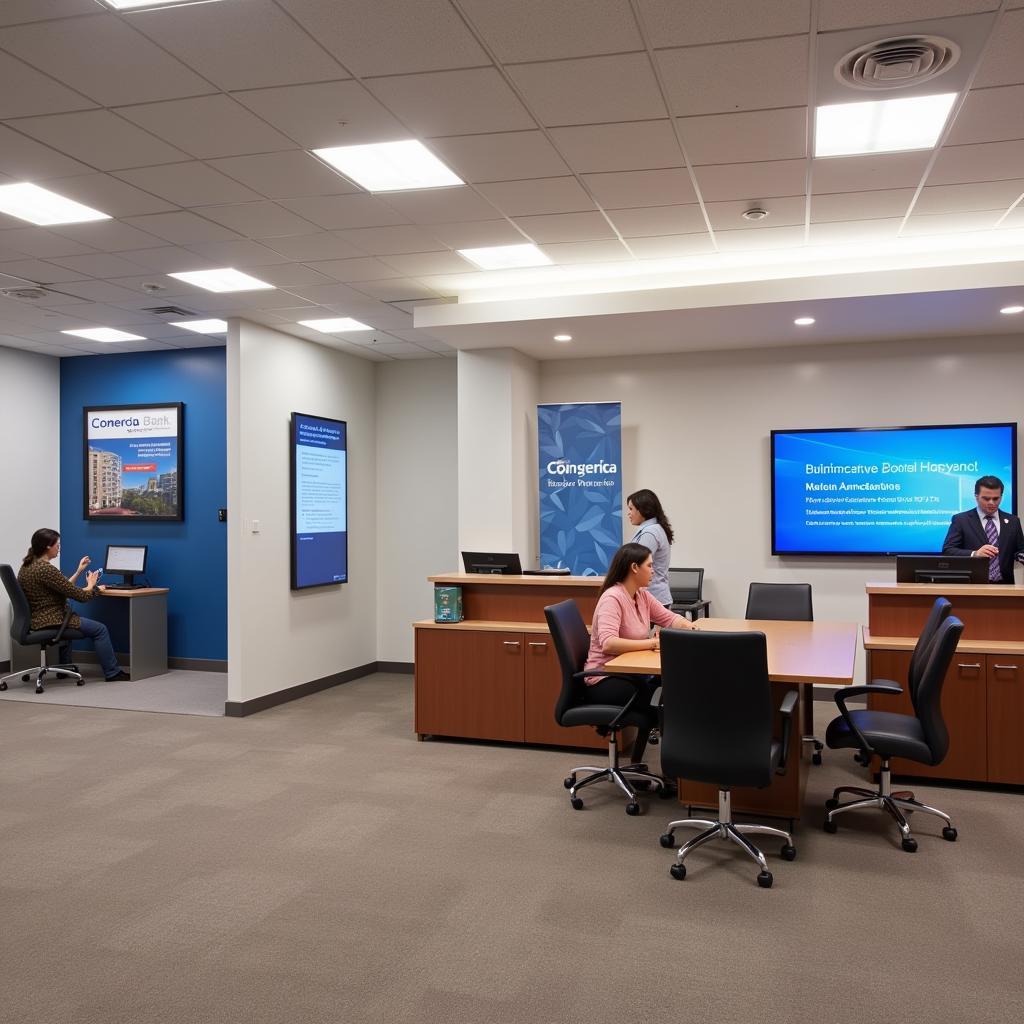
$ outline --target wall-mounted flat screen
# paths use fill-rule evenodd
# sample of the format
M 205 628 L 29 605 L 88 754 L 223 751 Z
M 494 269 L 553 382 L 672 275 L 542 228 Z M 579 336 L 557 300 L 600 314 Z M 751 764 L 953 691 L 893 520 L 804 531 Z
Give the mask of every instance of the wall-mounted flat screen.
M 995 475 L 1006 485 L 1001 508 L 1016 513 L 1016 423 L 845 429 L 777 430 L 771 432 L 772 552 L 776 555 L 880 555 L 940 553 L 953 514 L 975 507 L 974 484 L 980 476 Z
M 292 534 L 291 587 L 297 589 L 344 583 L 348 580 L 347 505 L 347 424 L 343 421 L 293 412 L 291 419 L 291 530 Z

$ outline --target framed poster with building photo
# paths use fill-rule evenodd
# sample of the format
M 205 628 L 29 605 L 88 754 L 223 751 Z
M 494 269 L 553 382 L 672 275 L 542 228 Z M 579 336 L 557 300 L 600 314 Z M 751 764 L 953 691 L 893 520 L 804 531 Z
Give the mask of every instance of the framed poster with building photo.
M 173 403 L 83 407 L 84 466 L 84 518 L 88 520 L 179 521 L 183 519 L 183 403 Z

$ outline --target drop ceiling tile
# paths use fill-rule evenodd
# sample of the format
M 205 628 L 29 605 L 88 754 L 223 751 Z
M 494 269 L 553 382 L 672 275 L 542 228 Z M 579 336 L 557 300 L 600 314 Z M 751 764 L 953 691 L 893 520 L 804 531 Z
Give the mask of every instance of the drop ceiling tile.
M 292 294 L 297 294 L 306 301 L 317 305 L 340 306 L 350 309 L 365 309 L 370 301 L 366 295 L 347 285 L 340 283 L 330 283 L 332 284 L 305 286 L 295 290 Z
M 372 79 L 366 83 L 371 92 L 417 134 L 427 137 L 533 129 L 537 125 L 494 68 L 471 69 Z
M 637 259 L 660 259 L 707 253 L 715 251 L 710 236 L 707 232 L 699 233 L 630 239 L 629 245 Z
M 186 247 L 197 254 L 215 262 L 218 266 L 246 268 L 280 264 L 281 260 L 280 254 L 266 246 L 250 240 L 240 240 L 238 241 L 208 242 L 192 243 Z M 258 271 L 255 276 L 259 277 Z
M 704 199 L 709 202 L 736 200 L 763 200 L 774 197 L 799 195 L 804 191 L 806 163 L 800 160 L 722 165 L 706 165 L 696 169 L 696 177 Z
M 212 269 L 217 265 L 212 261 L 202 259 L 186 249 L 176 246 L 160 246 L 153 248 L 131 250 L 126 257 L 145 269 L 164 274 L 181 271 L 186 266 L 192 269 Z M 166 282 L 158 282 L 166 288 Z
M 0 125 L 0 172 L 18 180 L 38 181 L 60 176 L 91 173 L 92 167 L 72 159 L 5 126 Z
M 555 59 L 644 49 L 628 0 L 588 0 L 584 6 L 574 0 L 519 0 L 514 4 L 496 3 L 491 0 L 462 0 L 462 7 L 501 61 L 512 62 Z
M 384 200 L 364 193 L 324 197 L 312 197 L 282 200 L 280 204 L 322 229 L 355 228 L 402 224 L 407 220 Z
M 478 185 L 478 189 L 485 196 L 506 216 L 521 216 L 589 211 L 594 210 L 594 203 L 575 177 L 563 177 L 497 182 Z
M 878 190 L 863 192 L 836 193 L 812 196 L 811 211 L 811 220 L 816 223 L 829 222 L 844 222 L 858 220 L 875 220 L 905 216 L 916 190 L 912 188 L 889 190 Z
M 289 263 L 269 266 L 260 266 L 257 275 L 260 279 L 272 284 L 276 287 L 288 289 L 313 285 L 332 283 L 332 278 L 312 268 L 299 263 Z
M 890 218 L 871 220 L 841 221 L 810 224 L 810 245 L 828 245 L 891 240 L 897 237 L 903 217 Z
M 810 0 L 774 0 L 770 3 L 751 3 L 747 0 L 688 0 L 684 5 L 675 0 L 640 0 L 639 8 L 650 35 L 657 47 L 681 47 L 734 40 L 799 34 L 808 30 L 810 15 Z
M 32 255 L 40 255 L 37 253 L 29 253 L 23 250 L 17 249 L 8 244 L 6 236 L 13 233 L 12 229 L 7 229 L 0 233 L 0 261 L 20 259 L 24 259 Z M 0 323 L 2 323 L 2 309 L 0 309 Z
M 523 216 L 515 218 L 518 226 L 537 243 L 552 243 L 614 238 L 614 230 L 600 213 L 571 213 L 536 216 Z
M 308 149 L 389 141 L 408 138 L 410 133 L 363 85 L 355 81 L 334 81 L 312 84 L 239 92 L 233 97 L 261 118 L 278 129 L 301 146 Z
M 672 234 L 687 234 L 705 230 L 706 224 L 698 204 L 687 204 L 658 207 L 646 207 L 618 210 L 608 210 L 607 213 L 621 234 L 626 238 Z
M 814 159 L 812 166 L 812 190 L 814 194 L 821 194 L 915 187 L 919 184 L 933 151 L 929 150 L 904 153 L 879 154 L 821 159 Z
M 806 157 L 807 119 L 807 107 L 796 107 L 782 109 L 682 118 L 678 123 L 684 145 L 691 162 L 696 165 L 734 163 L 771 160 L 800 159 Z
M 47 181 L 47 187 L 71 198 L 115 217 L 121 218 L 175 210 L 174 205 L 126 182 L 110 174 L 91 174 Z
M 364 256 L 364 251 L 332 232 L 323 231 L 309 235 L 273 239 L 268 246 L 289 259 L 304 262 L 322 260 L 338 260 Z
M 210 165 L 219 171 L 271 199 L 354 193 L 361 191 L 358 187 L 303 150 L 293 150 L 282 152 L 220 159 L 209 161 Z
M 0 52 L 0 118 L 13 118 L 68 111 L 87 109 L 96 105 L 92 100 L 60 84 L 52 78 L 35 70 L 13 56 Z
M 424 349 L 417 345 L 407 342 L 391 342 L 387 343 L 381 343 L 374 347 L 373 352 L 395 360 L 410 359 L 436 359 L 440 358 L 439 354 Z
M 1015 229 L 1024 228 L 1024 205 L 1019 205 L 1012 210 L 1007 217 L 998 224 L 999 229 Z
M 927 181 L 927 185 L 935 185 L 991 181 L 1019 178 L 1024 167 L 1024 139 L 1014 141 L 951 147 L 944 147 L 940 152 Z
M 543 244 L 543 252 L 558 265 L 572 265 L 589 263 L 627 261 L 632 259 L 630 251 L 617 239 L 579 241 Z
M 237 240 L 240 235 L 187 210 L 153 215 L 125 218 L 126 222 L 168 242 L 184 245 L 195 242 Z
M 584 181 L 593 194 L 597 202 L 606 209 L 619 208 L 627 209 L 645 206 L 671 206 L 696 202 L 696 196 L 689 173 L 684 167 L 656 170 L 646 170 L 584 175 Z
M 382 197 L 394 209 L 411 222 L 428 225 L 464 221 L 480 221 L 497 217 L 501 214 L 492 204 L 468 186 L 451 187 L 390 193 Z
M 403 255 L 388 255 L 383 260 L 407 277 L 416 277 L 422 275 L 470 272 L 476 268 L 460 256 L 447 250 L 439 252 L 427 252 Z
M 1005 13 L 999 25 L 998 34 L 988 43 L 972 87 L 977 89 L 995 86 L 1021 84 L 1021 53 L 1024 53 L 1024 10 L 1012 10 Z
M 73 271 L 55 262 L 34 260 L 17 260 L 0 262 L 0 275 L 5 275 L 36 283 L 45 284 L 58 283 L 82 279 L 83 274 Z
M 683 158 L 670 122 L 666 120 L 585 126 L 573 126 L 552 129 L 551 134 L 562 155 L 576 172 L 585 173 L 665 168 L 683 166 Z
M 115 220 L 56 226 L 55 231 L 64 236 L 82 244 L 103 252 L 121 252 L 126 250 L 147 248 L 159 245 L 160 239 L 135 227 Z
M 804 241 L 804 226 L 781 226 L 762 228 L 716 231 L 715 236 L 718 247 L 722 252 L 736 252 L 793 248 L 802 245 Z
M 63 256 L 79 255 L 93 251 L 90 247 L 41 227 L 32 227 L 4 231 L 0 236 L 0 245 L 14 249 L 26 255 L 42 259 Z
M 945 144 L 950 146 L 1024 139 L 1024 85 L 982 89 L 971 89 L 952 127 Z
M 93 110 L 22 119 L 17 122 L 16 129 L 58 150 L 102 170 L 121 169 L 187 160 L 188 155 L 113 113 L 105 110 Z
M 526 241 L 522 234 L 507 219 L 486 221 L 431 225 L 430 232 L 443 244 L 454 249 L 520 244 Z
M 416 0 L 415 4 L 402 0 L 345 0 L 345 16 L 339 18 L 337 0 L 279 0 L 280 5 L 287 10 L 325 47 L 357 76 L 368 76 L 476 66 L 489 64 L 489 59 L 447 0 Z
M 1011 179 L 999 181 L 924 187 L 914 208 L 912 216 L 997 210 L 1005 212 L 1024 195 L 1024 179 Z
M 993 10 L 998 6 L 997 0 L 860 0 L 854 5 L 845 0 L 821 0 L 819 16 L 819 30 L 825 31 L 865 26 L 884 25 L 925 19 L 940 18 Z
M 399 278 L 390 280 L 356 282 L 352 286 L 367 295 L 384 302 L 395 302 L 428 299 L 437 297 L 435 292 L 417 281 L 406 278 Z M 416 257 L 403 257 L 411 259 Z
M 180 299 L 196 295 L 196 288 L 181 281 L 164 275 L 184 269 L 211 269 L 216 265 L 185 250 L 171 247 L 173 251 L 180 254 L 182 258 L 173 262 L 167 269 L 160 268 L 141 276 L 107 279 L 112 283 L 122 286 L 142 298 L 139 308 L 164 305 L 170 302 L 187 306 L 189 303 L 179 303 Z M 132 252 L 133 260 L 145 265 L 146 261 L 153 262 L 150 255 L 154 250 Z M 146 290 L 144 286 L 155 284 L 160 285 L 160 290 L 154 293 Z
M 117 177 L 181 206 L 196 207 L 246 202 L 261 198 L 257 193 L 230 179 L 202 163 L 193 162 L 173 165 L 168 165 L 117 172 Z
M 368 257 L 316 262 L 309 264 L 317 271 L 340 282 L 349 283 L 356 281 L 365 282 L 400 277 L 402 273 L 380 260 Z
M 439 247 L 438 241 L 430 234 L 416 226 L 395 226 L 393 227 L 378 227 L 341 231 L 337 233 L 367 254 L 378 256 L 437 251 Z
M 294 143 L 225 94 L 118 108 L 121 115 L 200 159 L 242 155 L 294 148 Z
M 717 202 L 705 204 L 714 231 L 744 230 L 761 231 L 771 228 L 804 224 L 806 201 L 804 196 L 775 198 L 760 204 L 770 215 L 762 221 L 750 222 L 743 219 L 742 214 L 751 207 L 750 201 Z
M 563 175 L 568 173 L 568 167 L 542 133 L 537 130 L 504 133 L 472 135 L 430 139 L 428 146 L 434 153 L 465 181 L 472 183 Z
M 315 226 L 303 218 L 275 203 L 267 202 L 257 202 L 235 205 L 205 207 L 202 215 L 247 237 L 256 239 L 309 234 L 315 230 Z
M 100 10 L 93 0 L 4 0 L 0 10 L 0 25 L 6 26 L 72 16 L 79 14 L 98 14 Z
M 138 298 L 137 293 L 105 280 L 93 280 L 91 281 L 78 281 L 65 284 L 60 287 L 62 291 L 81 300 L 112 304 L 122 307 L 127 303 L 134 303 Z
M 26 25 L 0 30 L 0 47 L 104 106 L 153 101 L 204 94 L 212 91 L 209 83 L 133 29 L 129 20 L 108 14 L 92 17 Z
M 123 277 L 137 274 L 144 268 L 124 257 L 103 253 L 94 253 L 78 256 L 57 258 L 51 261 L 75 273 L 80 277 L 108 278 Z
M 509 67 L 507 71 L 525 98 L 528 106 L 541 123 L 548 126 L 588 124 L 664 118 L 668 114 L 646 52 L 537 63 Z
M 901 230 L 903 236 L 913 236 L 954 233 L 965 231 L 982 231 L 992 229 L 1002 215 L 1003 210 L 990 210 L 922 216 L 911 216 Z
M 243 15 L 234 4 L 199 4 L 186 13 L 173 9 L 137 13 L 132 18 L 132 25 L 206 78 L 227 91 L 348 77 L 339 64 L 307 33 L 270 0 L 246 0 Z
M 682 49 L 657 51 L 656 56 L 673 113 L 680 116 L 799 106 L 806 104 L 808 91 L 808 36 L 800 35 L 764 40 L 718 44 Z

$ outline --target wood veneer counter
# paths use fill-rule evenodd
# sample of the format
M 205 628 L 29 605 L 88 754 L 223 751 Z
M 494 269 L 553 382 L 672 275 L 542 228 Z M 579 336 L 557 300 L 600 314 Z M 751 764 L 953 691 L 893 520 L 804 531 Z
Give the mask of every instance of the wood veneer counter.
M 577 587 L 592 589 L 599 587 L 603 584 L 603 577 L 590 576 L 542 575 L 514 575 L 463 573 L 452 573 L 427 577 L 428 581 L 435 584 L 450 585 L 485 585 L 489 586 L 534 587 L 540 586 Z
M 132 589 L 106 589 L 101 587 L 97 589 L 101 596 L 112 597 L 127 598 L 169 593 L 169 588 L 143 587 Z
M 543 633 L 550 632 L 546 622 L 526 622 L 471 620 L 463 620 L 459 622 L 443 622 L 439 623 L 432 620 L 421 620 L 413 623 L 415 629 L 433 629 L 457 631 L 492 632 Z
M 1024 642 L 999 640 L 975 640 L 961 639 L 956 649 L 961 654 L 1024 655 Z M 863 645 L 866 650 L 913 651 L 917 641 L 916 637 L 873 636 L 868 627 L 863 626 Z
M 894 596 L 902 594 L 927 596 L 993 598 L 1024 598 L 1024 586 L 1013 584 L 958 584 L 924 583 L 868 582 L 865 587 L 867 595 L 881 595 Z

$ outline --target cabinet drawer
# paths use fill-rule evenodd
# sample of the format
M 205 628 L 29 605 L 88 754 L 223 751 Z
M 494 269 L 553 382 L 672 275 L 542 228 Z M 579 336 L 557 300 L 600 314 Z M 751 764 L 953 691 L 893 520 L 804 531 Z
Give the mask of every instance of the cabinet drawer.
M 1024 745 L 1021 734 L 1024 729 L 1024 657 L 991 655 L 986 655 L 987 667 L 988 758 L 988 778 L 990 782 L 1019 785 L 1024 784 Z

